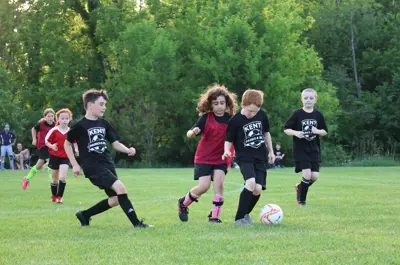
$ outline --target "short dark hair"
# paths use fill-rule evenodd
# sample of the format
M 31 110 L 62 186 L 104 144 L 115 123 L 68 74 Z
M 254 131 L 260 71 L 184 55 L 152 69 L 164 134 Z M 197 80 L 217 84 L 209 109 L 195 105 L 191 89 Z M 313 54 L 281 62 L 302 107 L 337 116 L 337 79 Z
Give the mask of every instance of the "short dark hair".
M 99 97 L 103 97 L 106 100 L 108 100 L 108 96 L 105 90 L 101 89 L 101 90 L 94 89 L 90 89 L 83 94 L 82 98 L 85 110 L 87 109 L 87 105 L 89 102 L 94 103 Z

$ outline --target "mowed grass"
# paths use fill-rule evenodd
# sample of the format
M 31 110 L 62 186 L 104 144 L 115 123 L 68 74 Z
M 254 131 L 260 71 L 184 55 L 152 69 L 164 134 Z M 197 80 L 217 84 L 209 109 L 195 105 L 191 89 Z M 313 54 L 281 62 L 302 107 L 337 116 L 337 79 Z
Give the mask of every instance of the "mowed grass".
M 177 217 L 177 199 L 182 196 L 194 185 L 192 169 L 118 169 L 119 178 L 124 182 L 139 217 L 156 226 L 154 230 L 134 229 L 120 208 L 116 207 L 93 218 L 90 227 L 81 227 L 74 214 L 77 210 L 87 208 L 105 198 L 105 194 L 83 177 L 75 178 L 69 175 L 63 205 L 50 203 L 49 179 L 44 171 L 34 178 L 26 192 L 21 189 L 21 171 L 0 171 L 0 264 L 205 264 L 400 264 L 400 168 L 322 168 L 320 180 L 310 188 L 307 207 L 296 207 L 294 185 L 301 177 L 291 169 L 271 170 L 268 174 L 268 188 L 262 195 L 252 214 L 255 225 L 244 228 L 232 226 L 243 182 L 238 169 L 231 170 L 225 180 L 225 202 L 221 217 L 223 224 L 211 224 L 207 222 L 207 215 L 211 209 L 212 189 L 190 208 L 189 222 L 183 224 Z M 277 226 L 263 226 L 258 220 L 259 210 L 267 203 L 279 204 L 285 213 L 283 223 Z

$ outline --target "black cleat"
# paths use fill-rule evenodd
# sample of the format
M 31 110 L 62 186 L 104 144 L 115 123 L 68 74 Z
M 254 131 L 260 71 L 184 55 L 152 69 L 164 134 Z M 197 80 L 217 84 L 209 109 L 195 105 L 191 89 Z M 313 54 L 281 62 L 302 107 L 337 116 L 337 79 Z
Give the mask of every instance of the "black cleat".
M 144 223 L 144 219 L 140 220 L 136 225 L 133 226 L 136 228 L 154 228 L 154 225 L 146 224 Z
M 186 222 L 188 221 L 188 217 L 189 209 L 183 205 L 184 200 L 185 198 L 183 197 L 178 200 L 178 211 L 179 217 L 182 222 Z
M 306 206 L 306 202 L 304 201 L 298 201 L 297 204 L 299 206 Z
M 77 211 L 79 212 L 75 212 L 77 213 L 75 214 L 79 221 L 80 221 L 82 227 L 83 226 L 89 226 L 90 220 L 91 220 L 90 218 L 88 219 L 87 220 L 83 214 L 83 211 Z

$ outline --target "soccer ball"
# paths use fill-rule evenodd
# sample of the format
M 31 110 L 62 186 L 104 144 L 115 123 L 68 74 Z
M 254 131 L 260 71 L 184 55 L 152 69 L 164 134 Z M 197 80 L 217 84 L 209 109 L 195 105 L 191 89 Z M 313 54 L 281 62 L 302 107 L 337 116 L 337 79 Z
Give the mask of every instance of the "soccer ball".
M 260 220 L 262 224 L 267 225 L 276 225 L 281 223 L 283 219 L 283 212 L 281 208 L 277 205 L 275 204 L 267 204 L 261 209 L 260 216 Z

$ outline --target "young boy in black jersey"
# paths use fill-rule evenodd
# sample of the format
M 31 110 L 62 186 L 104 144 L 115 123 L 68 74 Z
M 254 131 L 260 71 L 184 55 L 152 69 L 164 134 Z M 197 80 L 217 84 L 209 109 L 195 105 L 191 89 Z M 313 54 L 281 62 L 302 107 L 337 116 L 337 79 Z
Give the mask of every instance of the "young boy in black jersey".
M 272 144 L 271 136 L 269 132 L 269 122 L 266 113 L 261 108 L 263 101 L 263 92 L 256 90 L 248 90 L 243 94 L 241 104 L 242 108 L 240 112 L 236 113 L 229 121 L 222 159 L 232 156 L 230 150 L 233 142 L 236 154 L 236 158 L 245 182 L 244 188 L 240 195 L 238 208 L 235 219 L 234 225 L 243 226 L 248 226 L 254 223 L 249 216 L 260 197 L 261 190 L 266 190 L 266 177 L 267 173 L 266 168 L 267 161 L 272 164 L 275 159 Z
M 295 111 L 286 123 L 284 127 L 284 132 L 288 135 L 293 137 L 293 153 L 295 164 L 295 173 L 303 172 L 303 176 L 300 183 L 295 185 L 296 190 L 297 204 L 301 206 L 306 206 L 306 199 L 309 187 L 319 178 L 320 158 L 320 144 L 319 137 L 326 135 L 328 131 L 323 114 L 313 107 L 317 101 L 317 92 L 311 88 L 307 88 L 302 91 L 301 98 L 303 104 L 303 108 Z
M 145 224 L 137 218 L 136 213 L 129 198 L 124 184 L 118 179 L 112 159 L 107 149 L 107 145 L 106 141 L 109 141 L 114 149 L 132 156 L 136 155 L 136 151 L 133 147 L 128 148 L 118 141 L 119 137 L 117 133 L 109 123 L 102 118 L 106 109 L 106 105 L 108 98 L 106 91 L 93 89 L 86 91 L 83 95 L 83 101 L 86 111 L 86 115 L 74 125 L 73 125 L 68 133 L 64 146 L 69 159 L 73 167 L 73 172 L 75 176 L 80 175 L 82 166 L 85 177 L 89 179 L 94 185 L 104 190 L 109 198 L 101 201 L 87 210 L 77 212 L 76 216 L 79 220 L 82 226 L 88 226 L 92 216 L 99 214 L 115 206 L 119 205 L 135 228 L 149 228 L 154 226 Z M 70 144 L 76 142 L 78 146 L 80 157 L 80 165 L 77 163 Z

